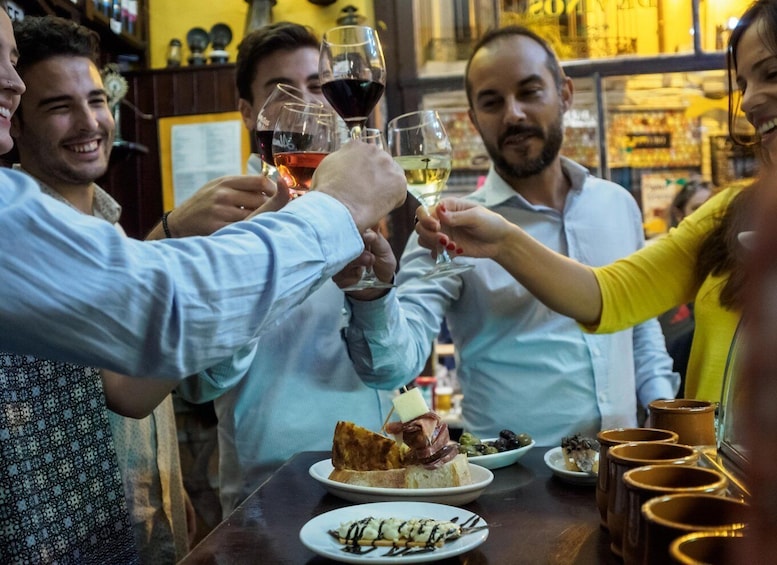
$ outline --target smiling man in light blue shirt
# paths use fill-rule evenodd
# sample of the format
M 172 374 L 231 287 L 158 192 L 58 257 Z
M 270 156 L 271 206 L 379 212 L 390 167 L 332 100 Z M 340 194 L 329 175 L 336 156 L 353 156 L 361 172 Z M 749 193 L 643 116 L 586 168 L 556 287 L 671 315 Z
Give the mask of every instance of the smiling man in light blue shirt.
M 675 396 L 679 382 L 666 351 L 659 324 L 654 320 L 618 334 L 599 336 L 585 334 L 574 320 L 554 313 L 533 297 L 500 266 L 489 260 L 456 258 L 473 264 L 475 269 L 443 278 L 423 280 L 432 262 L 428 249 L 420 248 L 414 234 L 403 255 L 397 279 L 400 287 L 370 301 L 352 300 L 353 317 L 346 333 L 352 358 L 364 381 L 380 387 L 407 383 L 420 373 L 445 317 L 456 349 L 457 374 L 464 394 L 462 406 L 465 429 L 483 437 L 495 437 L 502 428 L 529 433 L 541 445 L 557 445 L 564 436 L 579 433 L 593 435 L 602 428 L 637 425 L 638 403 L 644 408 L 653 399 Z M 467 92 L 470 102 L 470 115 L 493 161 L 483 188 L 469 196 L 522 227 L 535 238 L 555 250 L 592 266 L 609 263 L 638 249 L 644 243 L 640 212 L 632 196 L 622 186 L 591 176 L 585 168 L 558 155 L 563 139 L 563 115 L 572 105 L 573 85 L 564 75 L 553 52 L 542 39 L 523 28 L 503 28 L 485 36 L 476 47 L 467 67 Z

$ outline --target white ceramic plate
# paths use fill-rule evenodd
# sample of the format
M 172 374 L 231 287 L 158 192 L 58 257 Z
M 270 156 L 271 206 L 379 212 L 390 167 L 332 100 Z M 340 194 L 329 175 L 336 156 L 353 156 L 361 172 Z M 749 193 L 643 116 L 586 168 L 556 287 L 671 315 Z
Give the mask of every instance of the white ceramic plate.
M 595 485 L 597 481 L 597 475 L 581 472 L 567 470 L 564 464 L 564 457 L 561 446 L 549 450 L 545 453 L 544 458 L 545 463 L 557 477 L 569 483 L 585 485 Z
M 471 475 L 473 480 L 473 484 L 456 487 L 443 488 L 408 489 L 402 488 L 383 488 L 354 485 L 333 481 L 328 478 L 333 469 L 330 458 L 311 465 L 308 473 L 323 485 L 331 494 L 352 502 L 412 501 L 433 502 L 454 505 L 461 505 L 474 501 L 493 480 L 493 473 L 489 470 L 474 464 L 470 464 Z
M 468 459 L 471 463 L 493 470 L 508 466 L 513 464 L 517 461 L 535 445 L 535 441 L 533 439 L 530 444 L 520 448 L 493 454 L 476 456 L 469 456 Z M 494 441 L 498 438 L 486 438 L 481 442 Z
M 345 563 L 391 564 L 398 563 L 423 563 L 440 560 L 459 555 L 475 548 L 484 542 L 488 536 L 488 528 L 464 535 L 459 539 L 446 542 L 442 547 L 430 552 L 414 554 L 410 553 L 399 556 L 385 556 L 389 548 L 378 548 L 368 553 L 356 554 L 343 551 L 343 546 L 327 532 L 337 528 L 343 522 L 362 519 L 371 516 L 378 518 L 430 518 L 440 520 L 450 520 L 456 516 L 460 524 L 471 518 L 474 513 L 447 505 L 421 502 L 382 502 L 377 503 L 354 505 L 330 511 L 313 518 L 304 525 L 300 532 L 300 539 L 307 548 L 319 555 Z M 476 526 L 488 526 L 484 519 L 480 518 Z

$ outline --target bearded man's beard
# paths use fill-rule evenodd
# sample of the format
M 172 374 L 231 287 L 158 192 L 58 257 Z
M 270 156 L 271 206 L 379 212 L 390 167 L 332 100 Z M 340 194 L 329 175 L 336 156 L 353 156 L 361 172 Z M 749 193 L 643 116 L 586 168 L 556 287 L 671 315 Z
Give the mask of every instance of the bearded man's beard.
M 555 159 L 559 153 L 563 142 L 563 111 L 560 111 L 556 120 L 548 127 L 547 132 L 543 132 L 541 128 L 517 126 L 509 129 L 498 139 L 498 148 L 486 147 L 495 167 L 504 177 L 520 179 L 534 176 L 545 170 Z M 512 135 L 524 135 L 528 133 L 544 140 L 541 152 L 536 158 L 530 158 L 526 154 L 526 159 L 516 163 L 512 163 L 505 159 L 500 149 L 505 139 Z

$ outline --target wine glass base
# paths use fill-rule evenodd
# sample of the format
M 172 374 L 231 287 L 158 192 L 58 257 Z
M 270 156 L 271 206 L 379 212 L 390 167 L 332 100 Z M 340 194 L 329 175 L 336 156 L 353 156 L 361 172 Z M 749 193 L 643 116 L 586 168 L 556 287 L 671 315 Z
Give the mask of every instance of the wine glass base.
M 384 282 L 376 278 L 364 278 L 353 284 L 340 289 L 345 292 L 372 289 L 388 289 L 396 287 L 396 284 Z
M 421 280 L 430 280 L 450 276 L 468 271 L 474 268 L 474 265 L 470 264 L 450 263 L 437 264 L 431 271 L 421 276 Z

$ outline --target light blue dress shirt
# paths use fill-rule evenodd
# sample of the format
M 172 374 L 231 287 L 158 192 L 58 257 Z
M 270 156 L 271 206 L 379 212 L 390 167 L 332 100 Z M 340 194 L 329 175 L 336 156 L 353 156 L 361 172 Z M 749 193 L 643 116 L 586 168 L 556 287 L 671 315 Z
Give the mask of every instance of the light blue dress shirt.
M 39 192 L 37 185 L 27 176 L 9 169 L 0 173 L 0 349 L 147 376 L 183 377 L 218 363 L 287 316 L 292 308 L 363 251 L 363 241 L 346 207 L 325 194 L 314 192 L 290 203 L 279 212 L 263 214 L 247 222 L 234 223 L 211 236 L 147 242 L 135 241 L 122 236 L 107 222 L 77 212 Z
M 353 317 L 346 333 L 354 365 L 367 383 L 382 387 L 407 383 L 420 373 L 431 351 L 431 345 L 445 316 L 455 345 L 457 373 L 464 395 L 462 410 L 465 429 L 483 437 L 495 437 L 502 428 L 528 433 L 541 445 L 557 445 L 563 436 L 579 433 L 593 435 L 601 429 L 637 425 L 637 398 L 644 407 L 655 398 L 674 397 L 679 385 L 657 321 L 653 320 L 626 331 L 608 335 L 586 335 L 574 320 L 547 309 L 499 265 L 491 260 L 456 257 L 455 262 L 472 262 L 475 268 L 458 275 L 426 281 L 420 278 L 433 264 L 429 250 L 420 247 L 414 233 L 403 255 L 397 279 L 399 286 L 384 298 L 370 302 L 352 301 Z M 641 215 L 633 197 L 619 185 L 591 176 L 582 166 L 563 158 L 561 164 L 572 185 L 562 213 L 549 207 L 532 205 L 502 180 L 492 167 L 483 188 L 467 197 L 499 213 L 550 248 L 589 265 L 605 265 L 643 246 Z
M 222 511 L 226 516 L 264 481 L 270 474 L 297 452 L 311 450 L 330 451 L 336 423 L 340 420 L 350 421 L 374 431 L 380 430 L 390 405 L 390 393 L 369 388 L 361 381 L 350 360 L 342 332 L 349 315 L 345 309 L 344 293 L 330 280 L 292 311 L 286 320 L 261 336 L 255 348 L 247 348 L 233 358 L 183 382 L 177 389 L 187 400 L 202 401 L 213 398 L 218 420 L 219 452 L 219 482 Z

